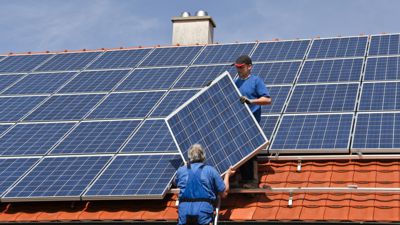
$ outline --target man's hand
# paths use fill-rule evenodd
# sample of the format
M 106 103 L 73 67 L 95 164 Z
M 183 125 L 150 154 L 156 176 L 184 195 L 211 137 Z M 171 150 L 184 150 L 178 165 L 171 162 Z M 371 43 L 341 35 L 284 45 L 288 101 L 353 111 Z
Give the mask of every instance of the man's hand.
M 240 97 L 240 101 L 242 104 L 246 103 L 247 104 L 251 104 L 250 98 L 249 100 L 246 96 L 242 96 Z
M 230 176 L 234 175 L 236 171 L 232 168 L 234 167 L 231 167 L 227 170 L 226 175 Z

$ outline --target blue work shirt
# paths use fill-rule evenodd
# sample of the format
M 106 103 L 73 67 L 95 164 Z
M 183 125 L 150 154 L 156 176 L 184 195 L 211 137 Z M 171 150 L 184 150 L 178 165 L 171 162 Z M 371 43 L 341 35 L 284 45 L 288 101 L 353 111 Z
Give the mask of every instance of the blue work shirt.
M 250 75 L 248 78 L 244 79 L 237 78 L 235 81 L 236 86 L 238 87 L 241 94 L 249 99 L 257 99 L 261 97 L 270 97 L 270 95 L 269 91 L 261 78 L 255 75 Z M 249 107 L 257 121 L 260 122 L 261 120 L 261 105 L 251 104 L 250 103 Z
M 186 215 L 198 215 L 198 222 L 201 224 L 209 224 L 212 220 L 214 210 L 214 206 L 207 202 L 180 202 L 178 208 L 179 215 L 179 219 L 178 224 L 186 224 Z M 205 198 L 212 200 L 216 200 L 217 194 L 221 192 L 225 191 L 225 185 L 219 173 L 212 167 L 204 164 L 203 170 L 201 174 L 200 180 L 202 185 L 198 188 L 203 188 L 205 196 L 200 197 Z M 187 166 L 183 166 L 178 169 L 175 182 L 176 182 L 178 188 L 180 188 L 179 198 L 181 198 L 186 189 L 188 181 L 188 176 L 189 174 Z M 203 163 L 192 163 L 189 168 L 195 173 Z

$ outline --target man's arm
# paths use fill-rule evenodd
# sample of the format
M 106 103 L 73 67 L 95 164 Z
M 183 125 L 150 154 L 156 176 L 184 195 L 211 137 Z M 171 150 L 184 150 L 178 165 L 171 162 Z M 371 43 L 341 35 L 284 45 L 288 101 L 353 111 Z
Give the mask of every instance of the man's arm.
M 235 172 L 236 171 L 231 168 L 233 167 L 229 168 L 224 177 L 225 190 L 224 191 L 219 193 L 219 195 L 223 198 L 227 197 L 229 190 L 230 190 L 229 181 L 230 176 L 234 174 Z
M 268 105 L 272 104 L 272 98 L 270 97 L 263 97 L 265 96 L 261 97 L 257 99 L 250 99 L 250 104 L 263 105 Z

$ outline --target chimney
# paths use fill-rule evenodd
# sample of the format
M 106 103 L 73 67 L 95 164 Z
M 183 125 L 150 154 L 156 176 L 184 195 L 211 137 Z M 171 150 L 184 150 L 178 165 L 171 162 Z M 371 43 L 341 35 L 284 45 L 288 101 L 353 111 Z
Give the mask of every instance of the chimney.
M 213 38 L 214 28 L 216 27 L 215 23 L 211 17 L 203 10 L 197 11 L 195 16 L 191 16 L 189 12 L 182 12 L 181 16 L 172 18 L 173 27 L 172 44 L 174 45 L 178 44 L 182 45 L 203 44 L 209 44 L 213 43 Z

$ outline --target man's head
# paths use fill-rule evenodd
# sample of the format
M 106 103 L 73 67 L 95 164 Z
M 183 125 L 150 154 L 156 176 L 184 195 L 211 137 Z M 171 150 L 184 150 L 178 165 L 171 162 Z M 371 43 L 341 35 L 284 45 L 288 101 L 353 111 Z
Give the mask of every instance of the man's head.
M 205 153 L 202 146 L 199 144 L 194 144 L 189 148 L 188 155 L 189 160 L 191 163 L 198 162 L 204 162 L 205 160 Z
M 232 64 L 232 66 L 235 66 L 239 75 L 241 78 L 245 78 L 249 75 L 250 75 L 252 67 L 252 62 L 251 58 L 247 55 L 241 55 L 236 59 L 235 63 Z

